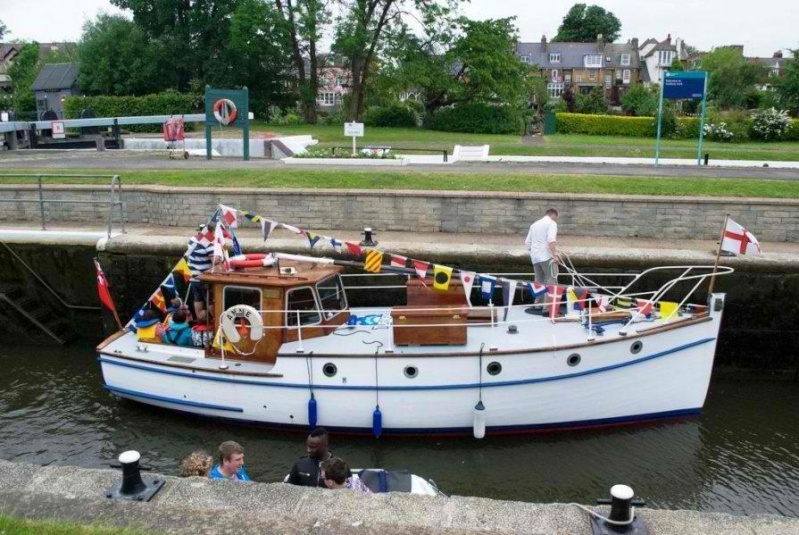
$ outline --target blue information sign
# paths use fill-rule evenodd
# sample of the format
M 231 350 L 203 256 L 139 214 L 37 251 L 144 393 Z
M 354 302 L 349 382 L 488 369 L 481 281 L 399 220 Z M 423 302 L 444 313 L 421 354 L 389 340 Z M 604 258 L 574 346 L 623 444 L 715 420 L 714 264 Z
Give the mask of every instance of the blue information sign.
M 663 99 L 679 99 L 702 100 L 704 97 L 706 72 L 666 72 L 664 80 L 663 95 Z

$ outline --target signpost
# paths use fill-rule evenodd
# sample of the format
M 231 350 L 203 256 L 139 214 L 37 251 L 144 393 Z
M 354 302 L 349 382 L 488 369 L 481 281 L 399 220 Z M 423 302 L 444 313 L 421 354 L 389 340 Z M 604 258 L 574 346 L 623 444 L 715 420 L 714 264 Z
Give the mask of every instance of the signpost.
M 663 103 L 664 99 L 673 100 L 702 100 L 697 159 L 697 165 L 701 165 L 701 158 L 703 142 L 704 124 L 706 114 L 707 86 L 708 76 L 707 72 L 701 71 L 671 72 L 664 71 L 661 83 L 658 111 L 655 165 L 659 164 Z
M 364 137 L 364 123 L 351 122 L 349 123 L 344 123 L 344 136 L 352 136 L 353 150 L 353 156 L 357 156 L 356 139 L 358 137 Z
M 243 160 L 249 160 L 249 96 L 247 87 L 237 90 L 212 88 L 208 84 L 205 89 L 205 121 L 206 159 L 212 159 L 212 128 L 215 123 L 225 127 L 240 127 L 243 131 Z

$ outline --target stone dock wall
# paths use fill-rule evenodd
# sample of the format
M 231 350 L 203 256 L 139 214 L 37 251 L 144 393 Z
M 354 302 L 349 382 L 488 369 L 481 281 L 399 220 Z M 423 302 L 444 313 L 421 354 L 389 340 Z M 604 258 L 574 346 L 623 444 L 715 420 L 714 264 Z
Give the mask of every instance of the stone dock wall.
M 293 533 L 336 534 L 474 534 L 483 533 L 536 535 L 587 534 L 592 533 L 588 514 L 573 505 L 514 502 L 468 497 L 433 497 L 396 493 L 367 495 L 349 491 L 335 491 L 295 487 L 278 483 L 239 484 L 193 477 L 184 479 L 148 473 L 144 477 L 164 479 L 166 483 L 150 502 L 113 501 L 105 498 L 105 491 L 120 479 L 119 470 L 88 469 L 66 466 L 42 466 L 0 460 L 0 514 L 36 519 L 53 519 L 110 526 L 127 527 L 162 533 L 208 534 Z M 799 535 L 799 519 L 771 515 L 735 516 L 727 514 L 645 509 L 638 508 L 637 512 L 646 531 L 653 535 L 722 533 L 730 535 Z M 607 515 L 607 508 L 592 507 L 599 512 Z
M 382 231 L 514 234 L 524 234 L 529 226 L 546 208 L 555 207 L 560 211 L 559 227 L 562 234 L 627 238 L 717 239 L 726 213 L 747 228 L 756 229 L 756 236 L 763 242 L 799 242 L 799 200 L 783 199 L 711 198 L 562 194 L 412 191 L 382 190 L 293 190 L 242 188 L 175 187 L 138 185 L 122 186 L 127 222 L 166 226 L 186 226 L 204 222 L 220 202 L 280 221 L 312 229 L 355 230 L 369 226 Z M 46 204 L 46 219 L 55 222 L 103 222 L 108 219 L 108 204 L 93 205 L 73 203 Z M 108 202 L 110 187 L 96 185 L 49 185 L 44 187 L 44 198 L 54 200 Z M 32 202 L 1 202 L 0 221 L 36 221 L 40 219 L 39 204 Z M 39 199 L 36 185 L 0 185 L 0 198 L 27 201 Z

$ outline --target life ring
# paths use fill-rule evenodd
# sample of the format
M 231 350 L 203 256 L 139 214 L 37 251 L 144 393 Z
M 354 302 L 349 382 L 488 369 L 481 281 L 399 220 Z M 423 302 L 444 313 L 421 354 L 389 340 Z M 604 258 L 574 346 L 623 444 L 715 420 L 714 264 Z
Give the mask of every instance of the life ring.
M 269 267 L 275 265 L 276 261 L 273 254 L 253 253 L 234 256 L 230 258 L 229 265 L 231 269 L 239 269 L 263 267 Z
M 251 340 L 256 341 L 261 339 L 263 335 L 263 324 L 261 316 L 256 309 L 248 305 L 237 305 L 230 308 L 222 314 L 220 322 L 222 330 L 227 340 L 233 344 L 238 343 L 241 339 L 241 335 L 237 329 L 236 320 L 240 318 L 246 320 L 249 324 L 250 334 L 249 336 Z
M 216 101 L 213 107 L 213 114 L 217 121 L 225 127 L 234 123 L 237 117 L 237 108 L 235 104 L 232 100 L 223 98 Z

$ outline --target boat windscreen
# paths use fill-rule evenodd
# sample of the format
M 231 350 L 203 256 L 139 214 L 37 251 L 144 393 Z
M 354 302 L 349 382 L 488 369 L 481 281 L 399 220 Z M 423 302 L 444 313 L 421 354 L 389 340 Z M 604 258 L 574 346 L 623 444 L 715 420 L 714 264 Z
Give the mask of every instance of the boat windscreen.
M 343 310 L 346 310 L 348 305 L 345 292 L 340 278 L 337 274 L 322 281 L 317 284 L 317 290 L 324 316 L 328 319 L 333 317 Z

